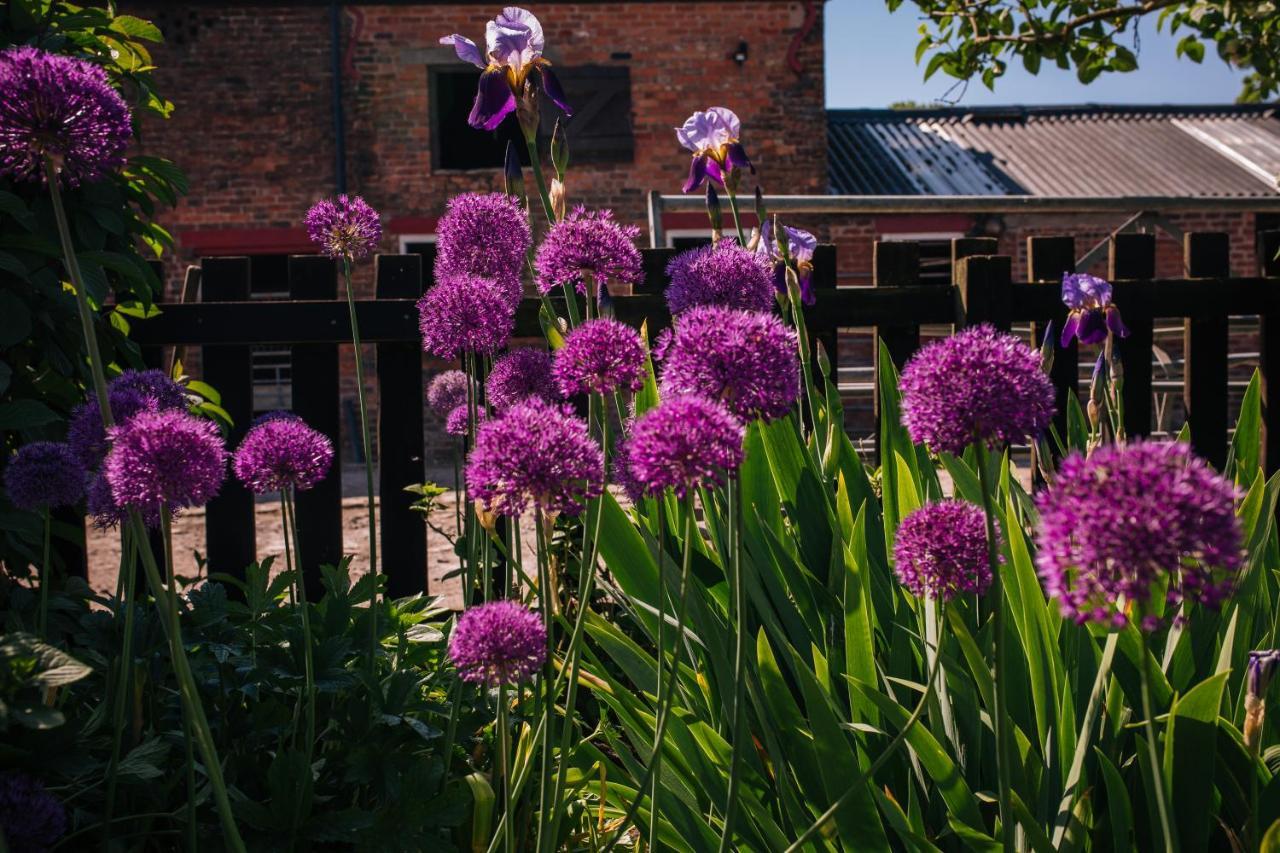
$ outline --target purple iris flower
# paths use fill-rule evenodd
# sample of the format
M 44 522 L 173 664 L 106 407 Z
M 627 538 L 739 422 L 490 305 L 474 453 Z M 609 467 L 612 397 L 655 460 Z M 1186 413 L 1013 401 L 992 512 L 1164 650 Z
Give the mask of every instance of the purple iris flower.
M 486 53 L 482 54 L 475 42 L 459 34 L 453 34 L 440 39 L 440 43 L 453 45 L 459 58 L 482 69 L 476 98 L 468 122 L 475 129 L 494 130 L 517 106 L 517 98 L 522 96 L 529 73 L 535 69 L 543 91 L 566 115 L 573 115 L 559 81 L 550 69 L 550 62 L 542 56 L 546 40 L 541 25 L 533 13 L 518 7 L 508 6 L 494 19 L 488 22 L 486 29 Z
M 1111 334 L 1121 338 L 1127 337 L 1129 333 L 1121 318 L 1119 309 L 1111 303 L 1113 287 L 1105 280 L 1091 275 L 1082 274 L 1064 274 L 1062 286 L 1062 301 L 1070 309 L 1059 342 L 1065 348 L 1073 337 L 1085 344 L 1100 344 Z
M 689 176 L 683 188 L 685 193 L 699 190 L 708 179 L 714 184 L 723 187 L 726 179 L 733 170 L 743 168 L 754 169 L 740 141 L 741 122 L 734 112 L 724 107 L 713 107 L 705 111 L 695 112 L 675 131 L 680 144 L 694 153 Z
M 815 296 L 812 290 L 813 257 L 817 244 L 817 238 L 807 231 L 787 226 L 781 226 L 788 242 L 785 257 L 774 236 L 774 220 L 766 219 L 761 226 L 761 238 L 756 251 L 773 260 L 774 266 L 774 284 L 779 293 L 786 294 L 786 261 L 790 261 L 796 269 L 803 305 L 814 305 Z

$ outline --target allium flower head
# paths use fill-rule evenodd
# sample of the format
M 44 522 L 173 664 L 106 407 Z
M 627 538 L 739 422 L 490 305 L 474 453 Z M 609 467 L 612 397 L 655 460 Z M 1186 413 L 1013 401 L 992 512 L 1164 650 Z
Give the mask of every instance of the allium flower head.
M 1064 274 L 1062 286 L 1062 300 L 1070 310 L 1062 331 L 1060 345 L 1066 347 L 1073 337 L 1086 344 L 1097 344 L 1103 342 L 1110 333 L 1121 338 L 1127 337 L 1129 332 L 1122 320 L 1118 308 L 1111 303 L 1113 288 L 1108 281 L 1091 275 L 1082 274 Z
M 423 347 L 426 352 L 441 358 L 456 358 L 467 352 L 493 354 L 506 345 L 514 328 L 515 304 L 503 293 L 501 285 L 492 279 L 466 274 L 455 274 L 439 281 L 418 302 Z
M 454 628 L 449 643 L 449 656 L 464 681 L 496 687 L 503 685 L 514 685 L 530 680 L 546 661 L 547 631 L 539 616 L 514 600 L 498 600 L 479 605 L 464 611 Z
M 553 371 L 557 385 L 564 396 L 592 393 L 607 394 L 620 389 L 636 391 L 642 387 L 645 374 L 645 349 L 639 333 L 629 326 L 608 317 L 586 321 L 565 336 L 564 345 L 555 353 Z
M 465 402 L 451 410 L 446 417 L 445 428 L 448 435 L 463 436 L 469 432 L 470 420 L 469 408 Z M 478 408 L 475 413 L 477 422 L 483 422 L 487 417 L 484 408 Z
M 601 295 L 607 293 L 607 283 L 635 284 L 643 280 L 642 257 L 634 242 L 640 233 L 637 227 L 618 223 L 610 210 L 587 211 L 585 207 L 580 206 L 549 230 L 538 250 L 535 262 L 538 289 L 545 294 L 557 286 L 573 286 L 581 293 L 587 293 L 586 276 L 594 280 Z
M 532 397 L 553 402 L 560 396 L 552 378 L 550 354 L 541 349 L 529 348 L 520 348 L 506 354 L 496 360 L 486 382 L 487 402 L 499 413 L 518 402 Z
M 306 214 L 305 221 L 309 239 L 327 256 L 334 259 L 357 260 L 369 255 L 377 246 L 383 235 L 378 213 L 359 196 L 338 195 L 335 199 L 324 199 L 314 204 Z
M 914 442 L 927 445 L 932 451 L 959 454 L 969 445 L 980 441 L 988 445 L 1016 442 L 1038 436 L 1048 427 L 1055 410 L 1053 385 L 1040 367 L 1040 354 L 1017 338 L 984 324 L 972 327 L 920 349 L 906 365 L 901 375 L 902 421 Z
M 278 416 L 261 422 L 249 429 L 233 457 L 233 469 L 236 476 L 255 494 L 292 490 L 301 491 L 308 490 L 324 479 L 333 461 L 334 449 L 328 437 L 308 426 L 301 418 Z
M 527 213 L 515 196 L 498 193 L 483 194 L 468 193 L 455 196 L 449 200 L 446 213 L 438 223 L 435 280 L 441 281 L 457 274 L 468 274 L 496 280 L 512 300 L 518 301 L 522 294 L 521 276 L 532 241 L 532 233 Z
M 91 399 L 77 405 L 72 411 L 68 427 L 68 443 L 85 469 L 92 470 L 99 467 L 109 448 L 108 436 L 102 420 L 100 407 L 96 399 Z M 117 425 L 122 425 L 140 412 L 160 410 L 157 399 L 139 388 L 127 387 L 108 387 L 108 399 L 113 421 Z
M 644 496 L 644 486 L 634 475 L 631 465 L 631 436 L 634 425 L 634 419 L 623 426 L 623 436 L 617 440 L 613 449 L 610 474 L 612 483 L 622 489 L 633 504 L 640 502 Z
M 448 370 L 437 374 L 430 383 L 427 390 L 427 401 L 434 412 L 445 417 L 457 407 L 466 405 L 468 398 L 468 386 L 473 384 L 465 372 L 458 370 Z
M 712 107 L 707 110 L 693 113 L 681 127 L 675 129 L 677 138 L 681 145 L 693 153 L 689 176 L 683 188 L 684 193 L 696 191 L 709 180 L 715 185 L 723 187 L 726 178 L 731 172 L 745 168 L 755 171 L 741 142 L 741 122 L 733 111 L 724 107 Z
M 124 152 L 132 135 L 129 109 L 121 96 L 111 85 L 104 69 L 87 61 L 63 55 L 49 53 L 33 47 L 19 47 L 0 52 L 0 176 L 10 175 L 17 181 L 44 180 L 44 159 L 49 156 L 59 169 L 61 183 L 70 187 L 98 180 L 124 165 Z
M 983 595 L 993 580 L 988 558 L 985 515 L 977 505 L 962 500 L 944 500 L 923 505 L 905 517 L 896 531 L 894 547 L 895 570 L 899 580 L 913 595 L 948 601 L 959 595 Z
M 110 483 L 104 473 L 100 472 L 92 476 L 86 488 L 86 506 L 88 514 L 92 519 L 94 526 L 100 529 L 109 529 L 117 527 L 128 517 L 128 510 L 116 502 Z M 143 521 L 148 528 L 158 528 L 160 523 L 159 509 L 157 505 L 139 507 Z
M 164 371 L 157 369 L 146 370 L 126 370 L 109 382 L 108 392 L 128 389 L 137 391 L 144 395 L 154 398 L 157 408 L 161 410 L 186 410 L 189 405 L 188 395 L 183 385 L 167 376 Z
M 15 853 L 38 853 L 49 849 L 66 833 L 67 817 L 65 807 L 39 780 L 22 771 L 8 771 L 0 774 L 0 826 L 9 850 Z
M 1172 608 L 1184 601 L 1215 607 L 1229 594 L 1243 559 L 1240 525 L 1235 513 L 1236 488 L 1180 442 L 1136 442 L 1125 445 L 1102 445 L 1087 458 L 1077 453 L 1064 459 L 1053 485 L 1039 493 L 1038 570 L 1047 595 L 1058 600 L 1064 614 L 1078 621 L 1122 625 L 1135 615 L 1144 630 L 1159 624 L 1153 608 L 1160 594 Z M 1116 608 L 1122 597 L 1127 613 Z
M 777 318 L 769 314 L 710 306 L 703 306 L 688 310 L 676 318 L 674 330 L 663 354 L 662 390 L 664 394 L 701 394 L 720 401 L 734 414 L 745 421 L 761 418 L 767 421 L 783 417 L 790 412 L 800 393 L 800 371 L 796 335 Z
M 9 461 L 4 471 L 5 488 L 13 505 L 24 510 L 32 510 L 75 505 L 84 494 L 85 472 L 69 445 L 55 442 L 39 441 L 23 445 Z
M 453 46 L 458 58 L 481 69 L 477 93 L 468 121 L 473 128 L 491 131 L 497 128 L 505 117 L 517 109 L 517 100 L 526 98 L 526 82 L 530 82 L 540 90 L 567 115 L 573 115 L 559 81 L 551 69 L 551 63 L 543 57 L 545 38 L 541 24 L 531 12 L 519 7 L 506 6 L 498 17 L 488 22 L 486 29 L 486 51 L 482 54 L 475 42 L 459 34 L 453 34 L 440 38 L 439 43 Z
M 225 477 L 227 453 L 221 436 L 213 423 L 178 411 L 141 412 L 122 425 L 111 429 L 111 447 L 103 468 L 116 503 L 146 510 L 157 509 L 162 505 L 173 510 L 204 505 L 218 490 Z
M 723 473 L 737 468 L 743 460 L 744 427 L 723 405 L 698 395 L 687 394 L 667 398 L 637 418 L 627 442 L 627 453 L 630 474 L 645 493 L 655 495 L 670 487 L 681 498 L 691 489 L 704 485 L 723 484 Z
M 675 256 L 668 265 L 666 271 L 670 281 L 665 293 L 667 304 L 673 316 L 700 305 L 710 305 L 764 312 L 770 311 L 775 303 L 771 263 L 763 256 L 726 239 L 716 243 L 687 251 Z
M 501 415 L 487 421 L 479 427 L 466 469 L 466 481 L 472 495 L 489 511 L 508 516 L 518 516 L 532 505 L 548 515 L 581 513 L 586 501 L 600 495 L 603 489 L 604 459 L 600 447 L 590 436 L 585 422 L 560 408 L 542 401 L 531 399 L 514 405 Z

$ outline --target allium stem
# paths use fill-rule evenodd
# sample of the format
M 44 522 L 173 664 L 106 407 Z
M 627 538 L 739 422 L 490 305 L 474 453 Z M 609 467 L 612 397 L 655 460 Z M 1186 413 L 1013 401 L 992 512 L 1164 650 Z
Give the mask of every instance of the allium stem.
M 553 225 L 556 221 L 538 151 L 536 137 L 526 135 L 525 139 L 531 166 L 535 179 L 544 212 L 549 225 Z
M 132 652 L 134 628 L 136 573 L 136 550 L 139 545 L 128 526 L 121 530 L 122 554 L 119 583 L 121 590 L 118 600 L 124 609 L 124 632 L 112 699 L 112 752 L 106 776 L 107 783 L 106 802 L 103 824 L 104 836 L 103 849 L 109 849 L 110 833 L 115 804 L 117 773 L 125 730 L 124 719 L 130 693 L 129 686 L 133 669 Z
M 305 585 L 296 515 L 296 506 L 293 493 L 289 491 L 282 493 L 285 505 L 285 526 L 286 540 L 293 538 L 293 557 L 297 604 L 301 615 L 304 650 L 304 669 L 306 700 L 306 737 L 304 749 L 309 767 L 316 741 L 316 713 L 317 691 L 314 669 L 312 636 L 309 612 L 309 602 Z
M 197 829 L 196 806 L 197 793 L 194 766 L 194 756 L 191 719 L 191 711 L 184 705 L 182 710 L 183 730 L 183 738 L 186 756 L 186 770 L 188 794 L 186 831 L 188 849 L 193 851 L 197 849 Z M 173 557 L 171 519 L 169 509 L 162 504 L 159 511 L 164 550 L 165 572 L 168 582 L 168 603 L 171 623 L 176 631 L 179 622 L 176 574 Z
M 510 749 L 508 740 L 507 703 L 507 688 L 506 683 L 499 685 L 497 713 L 495 724 L 495 734 L 498 742 L 499 768 L 498 776 L 501 780 L 503 801 L 503 814 L 505 818 L 511 815 L 513 806 Z M 507 819 L 503 821 L 502 834 L 504 849 L 510 853 L 514 850 L 513 828 L 511 820 Z
M 1146 731 L 1147 750 L 1154 795 L 1156 801 L 1165 850 L 1174 853 L 1179 850 L 1178 839 L 1172 830 L 1162 768 L 1157 747 L 1155 726 L 1150 693 L 1150 658 L 1147 632 L 1139 625 L 1140 649 L 1140 688 L 1144 717 L 1144 727 Z
M 1005 615 L 1005 601 L 998 557 L 994 515 L 995 510 L 988 451 L 985 442 L 980 440 L 975 445 L 987 532 L 988 560 L 992 576 L 992 584 L 988 594 L 994 609 L 993 623 L 994 657 L 993 679 L 995 691 L 995 709 L 991 716 L 996 743 L 999 815 L 1001 823 L 1004 849 L 1008 853 L 1014 850 L 1016 821 L 1011 808 L 1011 791 L 1010 774 L 1012 758 L 1008 749 L 1008 672 L 1006 658 Z
M 37 580 L 39 585 L 39 606 L 37 618 L 37 634 L 41 640 L 45 640 L 47 631 L 48 601 L 48 585 L 52 578 L 52 574 L 50 562 L 51 552 L 51 512 L 49 507 L 45 506 L 42 513 L 43 529 L 43 540 L 42 559 L 38 572 Z
M 378 574 L 377 545 L 372 444 L 366 396 L 362 347 L 355 305 L 352 278 L 352 262 L 350 256 L 343 256 L 344 281 L 349 311 L 356 374 L 357 394 L 361 424 L 368 510 L 369 570 L 371 576 L 370 603 L 370 625 L 369 674 L 374 675 L 378 645 Z
M 934 693 L 937 675 L 940 670 L 941 658 L 939 650 L 935 649 L 933 663 L 930 669 L 924 694 L 902 727 L 886 747 L 867 769 L 859 774 L 842 795 L 825 810 L 819 818 L 786 849 L 785 853 L 794 853 L 799 850 L 825 826 L 846 803 L 896 752 L 903 743 L 923 714 Z
M 741 779 L 740 775 L 741 751 L 747 739 L 746 698 L 744 673 L 746 654 L 746 594 L 742 576 L 741 547 L 742 514 L 740 481 L 736 473 L 726 482 L 727 509 L 730 517 L 729 534 L 729 560 L 733 599 L 733 618 L 735 630 L 734 698 L 730 770 L 724 814 L 724 824 L 719 846 L 720 853 L 731 850 L 734 823 L 737 815 L 738 793 Z
M 555 644 L 554 633 L 551 629 L 553 614 L 549 546 L 546 533 L 544 516 L 540 507 L 535 506 L 534 512 L 537 543 L 538 583 L 538 596 L 543 622 L 547 627 L 547 646 L 541 681 L 543 704 L 542 712 L 543 722 L 539 746 L 541 750 L 541 768 L 539 790 L 539 815 L 547 816 L 550 805 L 551 754 L 550 747 L 551 722 L 554 712 L 554 697 L 552 676 Z M 538 827 L 536 849 L 543 849 L 545 821 L 539 820 Z
M 225 842 L 231 850 L 244 853 L 245 846 L 235 823 L 217 753 L 182 643 L 179 624 L 166 622 L 165 591 L 154 556 L 146 545 L 147 529 L 139 511 L 131 507 L 128 519 L 129 530 L 142 561 L 162 622 L 166 625 L 172 663 L 183 699 L 194 718 L 195 732 L 220 818 Z M 57 185 L 57 175 L 52 162 L 46 159 L 46 172 L 66 266 L 72 280 L 97 398 L 104 428 L 108 428 L 113 425 L 102 359 L 93 326 L 92 316 Z

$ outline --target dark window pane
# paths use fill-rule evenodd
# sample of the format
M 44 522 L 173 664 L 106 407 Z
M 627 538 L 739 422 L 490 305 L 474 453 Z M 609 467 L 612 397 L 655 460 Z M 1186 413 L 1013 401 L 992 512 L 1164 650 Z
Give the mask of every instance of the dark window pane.
M 514 142 L 518 151 L 522 153 L 524 148 L 514 116 L 509 117 L 497 130 L 491 132 L 473 129 L 467 122 L 475 97 L 479 73 L 476 69 L 445 70 L 430 69 L 429 74 L 433 167 L 439 169 L 502 169 L 508 140 Z

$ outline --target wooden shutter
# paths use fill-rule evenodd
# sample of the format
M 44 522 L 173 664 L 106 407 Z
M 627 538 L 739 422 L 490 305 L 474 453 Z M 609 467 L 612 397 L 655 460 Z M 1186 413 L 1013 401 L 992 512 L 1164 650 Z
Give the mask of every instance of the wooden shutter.
M 574 111 L 574 115 L 567 120 L 571 164 L 594 163 L 631 163 L 634 158 L 630 72 L 627 66 L 556 66 L 554 70 Z M 540 128 L 544 150 L 558 116 L 563 118 L 556 107 L 543 98 Z

